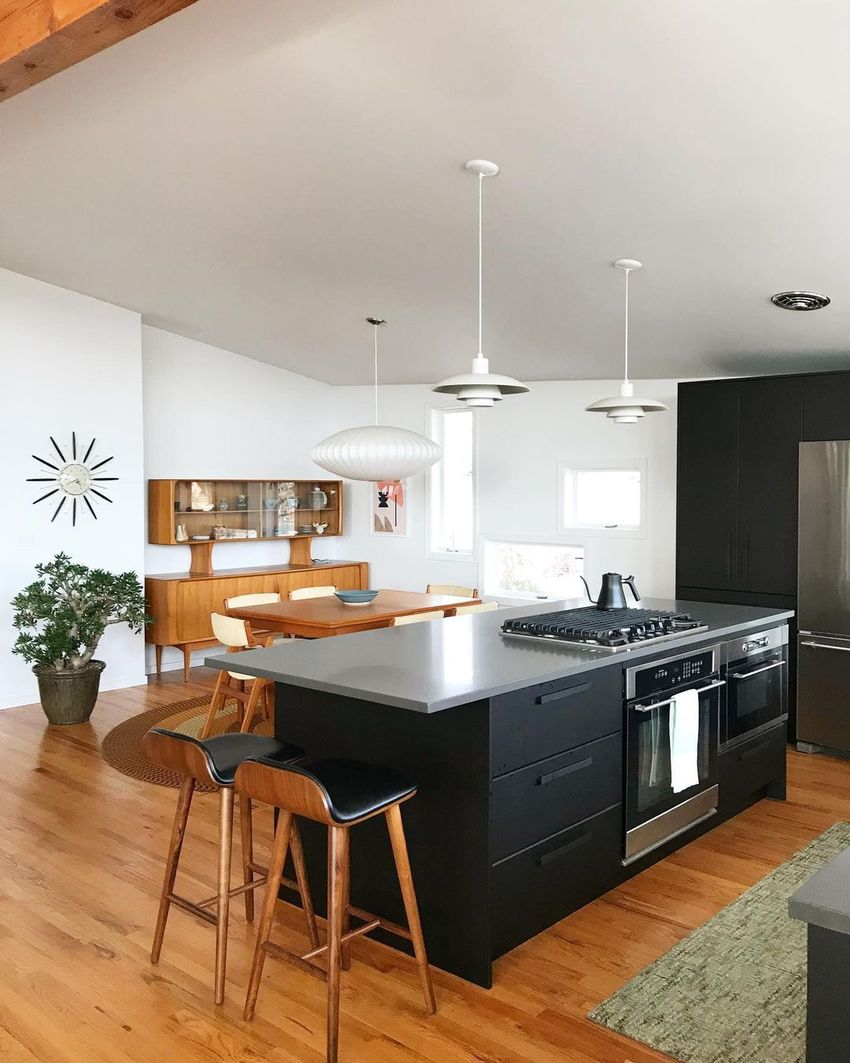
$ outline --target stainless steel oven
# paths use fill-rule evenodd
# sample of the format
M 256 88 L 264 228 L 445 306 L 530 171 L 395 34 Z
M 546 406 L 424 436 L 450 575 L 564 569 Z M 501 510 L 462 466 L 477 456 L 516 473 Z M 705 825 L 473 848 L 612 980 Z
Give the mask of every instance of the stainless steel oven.
M 698 651 L 627 669 L 625 713 L 626 754 L 624 863 L 627 864 L 716 813 L 718 800 L 717 765 L 721 690 L 725 683 L 719 674 L 720 646 L 713 646 Z M 696 714 L 688 721 L 689 748 L 685 750 L 690 784 L 683 787 L 679 771 L 682 750 L 676 748 L 677 713 L 685 710 L 686 698 L 678 697 L 688 691 L 696 692 L 689 697 Z
M 722 676 L 727 682 L 721 717 L 720 739 L 721 749 L 760 732 L 787 717 L 788 657 L 788 630 L 785 626 L 749 635 L 724 643 L 721 650 Z

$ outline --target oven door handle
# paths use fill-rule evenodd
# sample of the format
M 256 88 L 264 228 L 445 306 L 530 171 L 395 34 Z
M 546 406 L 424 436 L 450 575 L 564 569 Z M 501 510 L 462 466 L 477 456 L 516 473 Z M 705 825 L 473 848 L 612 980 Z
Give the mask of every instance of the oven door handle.
M 782 660 L 764 666 L 746 673 L 732 673 L 730 678 L 737 680 L 745 680 L 762 673 L 777 668 L 782 667 L 786 662 Z
M 637 704 L 631 707 L 636 711 L 642 713 L 646 713 L 663 706 L 671 704 L 675 700 L 675 696 L 649 705 L 645 705 Z M 696 694 L 702 694 L 713 689 L 726 685 L 726 680 L 719 680 L 714 682 L 696 690 Z

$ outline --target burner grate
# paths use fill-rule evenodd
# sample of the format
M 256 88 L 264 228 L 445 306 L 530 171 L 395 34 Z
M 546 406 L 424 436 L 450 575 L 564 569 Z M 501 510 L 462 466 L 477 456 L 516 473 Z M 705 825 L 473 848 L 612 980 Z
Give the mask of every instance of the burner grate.
M 665 638 L 671 638 L 680 633 L 706 629 L 703 625 L 686 613 L 661 610 L 631 609 L 605 610 L 590 606 L 510 619 L 504 622 L 501 629 L 503 634 L 581 644 L 610 650 L 627 648 L 633 644 Z

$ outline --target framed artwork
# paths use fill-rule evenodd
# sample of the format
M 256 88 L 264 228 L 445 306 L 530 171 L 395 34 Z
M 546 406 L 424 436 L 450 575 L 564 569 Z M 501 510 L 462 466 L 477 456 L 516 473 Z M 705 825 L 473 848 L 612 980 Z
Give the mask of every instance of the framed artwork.
M 407 490 L 406 481 L 370 483 L 371 494 L 370 515 L 372 534 L 379 535 L 407 536 Z

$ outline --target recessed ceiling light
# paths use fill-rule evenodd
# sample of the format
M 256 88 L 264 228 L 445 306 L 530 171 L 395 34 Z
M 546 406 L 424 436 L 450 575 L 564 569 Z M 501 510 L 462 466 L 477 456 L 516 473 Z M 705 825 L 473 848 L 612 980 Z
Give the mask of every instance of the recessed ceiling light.
M 803 291 L 787 291 L 771 295 L 771 302 L 779 308 L 796 311 L 808 311 L 822 309 L 830 304 L 830 298 L 824 295 Z

